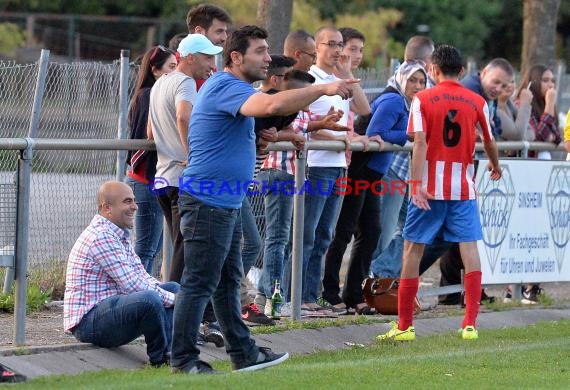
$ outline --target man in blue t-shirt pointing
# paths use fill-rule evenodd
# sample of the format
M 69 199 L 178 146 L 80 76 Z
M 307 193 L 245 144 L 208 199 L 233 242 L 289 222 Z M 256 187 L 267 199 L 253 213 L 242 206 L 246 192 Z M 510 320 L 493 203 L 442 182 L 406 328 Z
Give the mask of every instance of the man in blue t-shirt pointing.
M 180 198 L 181 229 L 184 239 L 185 267 L 175 305 L 173 343 L 171 362 L 173 372 L 198 373 L 212 373 L 213 369 L 207 363 L 200 360 L 196 340 L 203 311 L 209 299 L 213 298 L 214 310 L 222 329 L 234 371 L 252 371 L 279 364 L 290 356 L 286 353 L 274 353 L 269 348 L 257 347 L 242 319 L 239 294 L 242 271 L 240 244 L 242 236 L 240 209 L 245 193 L 242 186 L 252 179 L 255 161 L 254 117 L 266 117 L 296 113 L 323 95 L 338 95 L 344 99 L 352 97 L 352 87 L 358 80 L 344 80 L 271 94 L 259 93 L 250 83 L 265 79 L 271 58 L 268 52 L 267 32 L 258 26 L 245 26 L 233 33 L 224 44 L 224 71 L 216 73 L 200 89 L 194 105 L 189 128 L 189 152 L 188 165 L 180 179 Z

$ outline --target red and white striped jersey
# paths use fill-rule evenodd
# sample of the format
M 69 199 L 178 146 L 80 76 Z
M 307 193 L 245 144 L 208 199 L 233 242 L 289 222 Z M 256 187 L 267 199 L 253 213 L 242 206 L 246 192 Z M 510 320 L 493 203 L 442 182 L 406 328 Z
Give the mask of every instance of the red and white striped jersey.
M 483 140 L 489 141 L 493 139 L 490 129 L 489 114 L 489 108 L 483 97 L 464 87 L 458 82 L 448 80 L 438 83 L 435 87 L 419 92 L 412 101 L 408 126 L 408 133 L 425 132 L 427 144 L 427 154 L 423 172 L 422 185 L 427 188 L 427 192 L 439 200 L 465 200 L 476 199 L 474 175 L 473 155 L 478 132 Z

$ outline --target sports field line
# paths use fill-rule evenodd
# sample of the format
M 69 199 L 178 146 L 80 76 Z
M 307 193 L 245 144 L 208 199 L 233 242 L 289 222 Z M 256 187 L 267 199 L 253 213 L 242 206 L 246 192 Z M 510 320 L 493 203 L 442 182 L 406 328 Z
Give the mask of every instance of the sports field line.
M 483 354 L 528 351 L 539 349 L 554 347 L 564 347 L 570 345 L 570 339 L 566 337 L 543 342 L 524 343 L 509 345 L 504 345 L 482 348 L 471 348 L 471 344 L 477 343 L 477 341 L 463 341 L 465 349 L 459 351 L 439 352 L 433 352 L 415 355 L 412 351 L 404 356 L 392 356 L 380 355 L 376 358 L 369 358 L 349 360 L 344 360 L 337 362 L 307 363 L 305 362 L 301 365 L 290 366 L 286 365 L 282 369 L 292 369 L 296 371 L 303 370 L 314 370 L 317 368 L 333 368 L 336 366 L 344 368 L 351 366 L 362 366 L 368 364 L 398 364 L 404 361 L 408 363 L 416 361 L 434 360 Z M 393 345 L 397 342 L 388 342 L 387 345 L 392 344 L 396 349 L 402 342 L 398 342 L 398 345 Z

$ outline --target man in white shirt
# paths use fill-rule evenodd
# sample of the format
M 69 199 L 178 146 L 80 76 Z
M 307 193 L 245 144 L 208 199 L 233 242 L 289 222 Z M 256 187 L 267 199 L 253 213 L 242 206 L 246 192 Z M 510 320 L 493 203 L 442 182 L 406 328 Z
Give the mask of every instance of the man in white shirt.
M 306 192 L 303 251 L 303 309 L 316 310 L 321 308 L 316 302 L 321 276 L 322 258 L 330 243 L 341 199 L 336 181 L 344 176 L 347 167 L 345 151 L 331 151 L 309 150 L 307 159 L 308 163 L 307 177 L 313 191 Z M 317 58 L 309 73 L 315 77 L 315 85 L 327 83 L 344 78 L 352 78 L 350 67 L 350 58 L 342 53 L 344 44 L 341 32 L 333 27 L 322 27 L 315 34 Z M 360 84 L 352 84 L 352 99 L 346 101 L 339 96 L 323 96 L 310 105 L 310 110 L 313 115 L 326 116 L 331 108 L 342 111 L 343 115 L 337 124 L 346 126 L 350 109 L 358 115 L 370 114 L 370 107 Z M 346 134 L 325 129 L 310 133 L 310 140 L 340 140 L 348 143 Z M 367 137 L 352 140 L 367 143 Z

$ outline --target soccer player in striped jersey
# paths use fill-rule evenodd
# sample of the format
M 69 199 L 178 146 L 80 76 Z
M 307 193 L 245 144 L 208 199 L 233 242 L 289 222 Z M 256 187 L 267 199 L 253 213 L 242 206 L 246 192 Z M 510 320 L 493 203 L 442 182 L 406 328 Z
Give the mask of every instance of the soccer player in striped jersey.
M 484 149 L 489 158 L 488 169 L 492 180 L 501 179 L 502 172 L 499 165 L 497 148 L 490 129 L 488 105 L 482 97 L 462 86 L 458 81 L 463 71 L 462 60 L 458 50 L 451 46 L 443 45 L 436 48 L 432 56 L 431 72 L 436 82 L 436 86 L 418 93 L 413 100 L 408 125 L 408 134 L 414 138 L 411 179 L 421 181 L 421 187 L 412 194 L 404 230 L 404 253 L 398 300 L 398 322 L 385 334 L 377 336 L 379 340 L 411 341 L 415 339 L 413 320 L 414 301 L 419 285 L 419 263 L 426 244 L 430 244 L 441 229 L 445 241 L 458 242 L 465 269 L 464 277 L 466 309 L 460 332 L 463 339 L 478 339 L 476 326 L 481 288 L 480 260 L 476 241 L 482 239 L 482 230 L 477 207 L 474 174 L 473 156 L 478 132 L 482 138 Z

